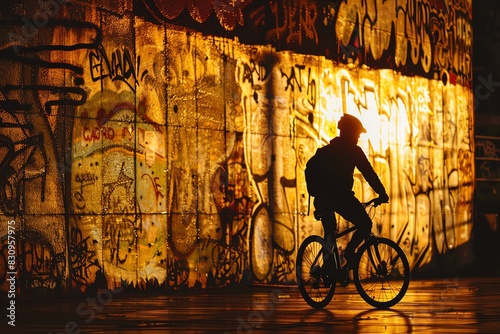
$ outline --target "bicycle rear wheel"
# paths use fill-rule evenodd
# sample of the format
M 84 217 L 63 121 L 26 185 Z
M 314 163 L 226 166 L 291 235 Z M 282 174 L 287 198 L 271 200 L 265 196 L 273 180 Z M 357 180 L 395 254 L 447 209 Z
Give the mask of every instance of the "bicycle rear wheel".
M 358 265 L 354 269 L 354 281 L 359 294 L 367 303 L 377 308 L 388 308 L 393 306 L 399 302 L 404 296 L 408 288 L 410 280 L 410 267 L 406 256 L 403 251 L 396 243 L 389 239 L 385 238 L 373 238 L 362 245 L 358 251 L 359 261 Z
M 296 263 L 296 272 L 298 287 L 301 294 L 304 299 L 311 307 L 319 309 L 325 307 L 331 300 L 334 294 L 336 284 L 335 281 L 330 282 L 326 282 L 324 273 L 333 273 L 333 268 L 324 269 L 325 259 L 332 255 L 323 238 L 315 235 L 305 239 L 301 245 L 298 251 Z

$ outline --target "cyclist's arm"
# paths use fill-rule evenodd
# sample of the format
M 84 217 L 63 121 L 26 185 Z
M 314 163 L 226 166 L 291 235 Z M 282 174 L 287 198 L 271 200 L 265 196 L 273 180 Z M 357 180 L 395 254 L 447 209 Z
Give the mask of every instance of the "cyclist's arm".
M 357 167 L 360 171 L 369 184 L 374 190 L 377 194 L 386 201 L 388 201 L 388 196 L 386 190 L 375 171 L 364 153 L 361 148 L 358 147 L 357 158 L 358 156 Z

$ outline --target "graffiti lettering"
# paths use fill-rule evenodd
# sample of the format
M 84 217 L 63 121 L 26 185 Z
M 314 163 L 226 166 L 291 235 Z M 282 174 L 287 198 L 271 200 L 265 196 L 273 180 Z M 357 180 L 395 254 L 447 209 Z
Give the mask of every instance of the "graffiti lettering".
M 106 249 L 109 249 L 110 261 L 116 265 L 125 263 L 129 254 L 126 254 L 131 250 L 131 246 L 134 245 L 135 238 L 134 233 L 134 221 L 124 215 L 119 217 L 115 217 L 116 220 L 106 220 L 104 230 L 103 244 Z M 120 255 L 125 252 L 125 255 Z M 123 245 L 123 241 L 126 243 Z
M 71 228 L 70 239 L 70 256 L 72 267 L 72 281 L 87 285 L 93 281 L 88 279 L 91 278 L 91 272 L 96 270 L 101 269 L 95 257 L 96 252 L 89 249 L 87 241 L 90 237 L 83 238 L 81 230 L 77 228 Z
M 156 198 L 157 201 L 160 197 L 163 198 L 164 198 L 164 196 L 161 191 L 162 187 L 159 183 L 160 178 L 158 177 L 154 177 L 154 178 L 148 174 L 143 174 L 142 177 L 144 179 L 149 179 L 149 180 L 152 184 L 155 192 Z
M 56 254 L 52 246 L 44 236 L 34 231 L 23 231 L 16 248 L 19 266 L 18 268 L 20 285 L 20 289 L 25 290 L 43 287 L 53 289 L 60 286 L 63 278 L 62 271 L 62 267 L 64 263 L 64 258 L 63 254 Z M 8 255 L 8 245 L 7 236 L 4 236 L 0 239 L 2 247 L 0 249 L 0 262 L 7 263 Z M 6 277 L 6 266 L 0 269 L 0 284 L 5 282 Z
M 74 192 L 74 196 L 75 200 L 74 207 L 75 208 L 81 211 L 86 208 L 86 200 L 84 194 L 84 188 L 91 185 L 95 184 L 97 177 L 95 174 L 91 173 L 77 173 L 75 177 L 76 182 L 80 182 L 80 189 Z
M 347 45 L 344 45 L 341 40 L 340 43 L 340 47 L 342 60 L 346 61 L 350 61 L 354 62 L 358 57 L 362 51 L 363 49 L 357 46 L 359 43 L 359 38 L 360 38 L 359 34 L 358 27 L 356 26 L 352 35 L 351 40 L 352 42 Z
M 129 126 L 131 127 L 123 127 L 122 132 L 122 138 L 124 138 L 124 139 L 128 137 L 128 140 L 132 140 L 133 138 L 134 130 L 135 130 L 134 126 Z
M 317 97 L 316 82 L 314 78 L 311 78 L 311 68 L 309 68 L 308 71 L 308 76 L 307 83 L 308 81 L 307 90 L 307 100 L 314 110 L 316 106 Z
M 82 141 L 87 142 L 93 142 L 103 140 L 118 140 L 120 139 L 129 140 L 129 141 L 133 139 L 134 127 L 124 127 L 120 129 L 116 129 L 112 127 L 107 126 L 97 127 L 92 127 L 82 126 Z
M 500 158 L 500 146 L 498 149 L 496 144 L 500 144 L 498 141 L 491 140 L 485 139 L 478 139 L 475 144 L 476 148 L 476 156 L 479 157 L 496 158 Z
M 483 178 L 487 179 L 500 178 L 500 164 L 496 164 L 492 162 L 486 161 L 485 161 L 480 164 L 478 168 L 477 173 L 478 178 Z
M 290 75 L 287 75 L 283 70 L 281 71 L 282 77 L 286 77 L 286 83 L 285 90 L 289 90 L 288 89 L 290 86 L 291 88 L 292 93 L 295 89 L 295 86 L 297 86 L 299 91 L 301 92 L 302 90 L 300 82 L 301 73 L 304 68 L 305 70 L 305 65 L 294 65 L 296 66 L 291 68 Z M 298 77 L 297 79 L 297 76 L 295 72 L 295 68 L 297 68 L 299 72 Z
M 302 45 L 303 41 L 303 36 L 311 40 L 317 45 L 318 43 L 318 36 L 315 25 L 318 13 L 318 10 L 315 3 L 302 0 L 288 0 L 281 8 L 277 2 L 271 2 L 269 5 L 275 19 L 275 28 L 269 31 L 266 35 L 266 40 L 278 40 L 283 36 L 287 36 L 286 39 L 287 44 L 293 44 Z M 280 14 L 281 10 L 285 10 L 282 18 L 280 18 Z
M 102 128 L 95 127 L 91 129 L 87 127 L 83 127 L 82 132 L 82 134 L 83 140 L 89 142 L 98 140 L 102 139 L 106 139 L 111 140 L 115 137 L 115 133 L 113 128 L 111 127 L 100 127 Z
M 77 182 L 80 182 L 82 186 L 83 187 L 87 185 L 94 184 L 97 179 L 97 177 L 95 174 L 91 173 L 77 173 L 75 178 Z
M 251 59 L 249 63 L 243 63 L 243 73 L 241 78 L 242 82 L 248 82 L 255 86 L 257 82 L 262 82 L 266 80 L 271 72 L 270 63 L 262 60 L 258 61 Z M 255 79 L 253 78 L 255 74 Z
M 142 80 L 149 70 L 143 70 L 141 73 L 141 57 L 137 55 L 137 59 L 133 59 L 130 53 L 126 48 L 123 52 L 117 49 L 111 54 L 111 60 L 101 44 L 95 51 L 91 51 L 89 55 L 90 69 L 91 77 L 94 82 L 108 78 L 113 81 L 123 81 L 131 90 L 135 92 L 135 88 L 134 86 L 139 84 L 139 80 Z

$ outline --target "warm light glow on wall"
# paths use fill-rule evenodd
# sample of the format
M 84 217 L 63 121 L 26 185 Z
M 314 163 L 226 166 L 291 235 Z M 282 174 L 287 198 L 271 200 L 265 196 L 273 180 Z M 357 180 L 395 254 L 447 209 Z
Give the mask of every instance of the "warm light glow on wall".
M 17 54 L 2 54 L 0 66 L 9 75 L 0 81 L 4 94 L 0 111 L 1 122 L 18 125 L 2 129 L 0 140 L 4 152 L 12 148 L 9 143 L 28 139 L 36 151 L 33 161 L 13 160 L 2 171 L 2 221 L 15 220 L 18 227 L 17 247 L 24 264 L 19 274 L 25 278 L 22 289 L 67 287 L 83 290 L 104 278 L 108 288 L 128 284 L 139 289 L 224 286 L 245 281 L 292 284 L 295 279 L 295 256 L 300 243 L 311 233 L 321 233 L 321 226 L 308 211 L 308 197 L 304 176 L 305 163 L 316 149 L 338 134 L 336 123 L 345 112 L 360 117 L 367 131 L 358 142 L 368 156 L 389 193 L 390 203 L 378 208 L 373 232 L 393 239 L 404 249 L 415 271 L 469 243 L 471 234 L 474 169 L 472 140 L 473 106 L 471 87 L 437 77 L 433 79 L 396 70 L 335 61 L 323 55 L 311 55 L 264 45 L 250 45 L 231 38 L 217 37 L 166 24 L 155 24 L 129 13 L 119 16 L 93 7 L 92 15 L 53 34 L 40 31 L 39 50 L 30 50 L 30 65 Z M 378 62 L 389 46 L 367 34 L 362 39 Z M 369 200 L 374 194 L 360 175 L 356 174 L 354 189 L 360 200 Z M 354 26 L 338 20 L 337 39 L 349 44 Z M 6 261 L 0 256 L 0 284 L 5 291 Z M 242 22 L 219 16 L 225 26 L 235 30 Z M 398 63 L 411 64 L 400 47 L 396 55 Z M 8 105 L 6 100 L 27 104 L 26 110 Z M 392 23 L 393 17 L 383 10 L 380 18 Z M 39 170 L 39 177 L 26 177 L 33 168 Z M 0 224 L 0 235 L 7 235 L 7 224 Z M 422 52 L 429 52 L 426 39 L 422 41 Z M 155 14 L 174 15 L 163 8 Z M 75 46 L 68 51 L 59 46 L 68 44 Z M 348 15 L 343 6 L 338 13 Z

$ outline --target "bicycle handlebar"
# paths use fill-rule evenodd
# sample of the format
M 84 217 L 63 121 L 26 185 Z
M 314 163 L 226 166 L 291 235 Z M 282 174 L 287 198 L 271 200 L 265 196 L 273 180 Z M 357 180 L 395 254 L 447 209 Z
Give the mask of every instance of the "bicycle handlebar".
M 374 206 L 375 207 L 376 207 L 384 203 L 388 203 L 386 202 L 382 202 L 380 198 L 381 197 L 376 197 L 366 202 L 365 202 L 361 204 L 365 207 L 367 207 L 373 204 Z

